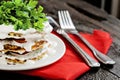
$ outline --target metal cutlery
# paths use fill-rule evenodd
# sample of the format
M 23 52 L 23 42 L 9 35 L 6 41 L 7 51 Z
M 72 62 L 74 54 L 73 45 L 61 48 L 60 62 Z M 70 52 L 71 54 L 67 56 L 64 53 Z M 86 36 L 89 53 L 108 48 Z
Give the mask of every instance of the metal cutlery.
M 79 34 L 74 25 L 70 16 L 69 12 L 66 10 L 62 11 L 58 11 L 58 14 L 60 22 L 61 28 L 66 31 L 66 30 L 71 33 L 74 34 L 80 38 L 91 50 L 94 54 L 95 57 L 101 62 L 105 64 L 110 64 L 111 65 L 115 64 L 115 61 L 114 61 L 106 55 L 102 53 L 99 51 L 88 42 L 83 36 Z
M 55 26 L 53 29 L 59 34 L 63 36 L 65 39 L 69 41 L 74 48 L 78 53 L 79 54 L 81 55 L 86 62 L 90 67 L 100 67 L 100 63 L 98 62 L 90 56 L 81 48 L 79 48 L 81 47 L 77 45 L 69 36 L 63 29 L 61 29 L 59 25 L 52 17 L 48 16 L 47 19 L 48 17 L 49 22 L 54 24 Z

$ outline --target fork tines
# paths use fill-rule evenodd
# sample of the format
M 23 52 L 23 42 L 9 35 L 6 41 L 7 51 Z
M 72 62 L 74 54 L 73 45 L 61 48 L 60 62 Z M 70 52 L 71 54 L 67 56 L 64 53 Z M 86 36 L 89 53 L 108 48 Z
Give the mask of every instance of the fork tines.
M 59 21 L 61 25 L 61 28 L 64 29 L 75 29 L 75 27 L 70 16 L 70 13 L 66 10 L 61 10 L 63 11 L 58 11 Z

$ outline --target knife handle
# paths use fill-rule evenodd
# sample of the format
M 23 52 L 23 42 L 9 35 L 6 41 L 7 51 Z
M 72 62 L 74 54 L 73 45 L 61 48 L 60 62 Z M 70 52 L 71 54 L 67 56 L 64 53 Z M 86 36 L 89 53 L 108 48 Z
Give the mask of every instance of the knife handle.
M 90 56 L 81 48 L 79 47 L 81 46 L 79 46 L 71 39 L 67 33 L 63 30 L 62 33 L 58 33 L 60 34 L 71 43 L 74 48 L 75 50 L 76 48 L 76 52 L 77 51 L 79 55 L 81 55 L 86 62 L 90 67 L 100 67 L 100 63 L 98 62 Z
M 94 47 L 83 37 L 82 36 L 82 35 L 77 32 L 73 31 L 72 33 L 78 36 L 86 45 L 90 48 L 94 55 L 98 60 L 104 64 L 108 64 L 111 65 L 115 64 L 115 61 L 111 59 L 111 58 L 104 54 L 99 51 Z

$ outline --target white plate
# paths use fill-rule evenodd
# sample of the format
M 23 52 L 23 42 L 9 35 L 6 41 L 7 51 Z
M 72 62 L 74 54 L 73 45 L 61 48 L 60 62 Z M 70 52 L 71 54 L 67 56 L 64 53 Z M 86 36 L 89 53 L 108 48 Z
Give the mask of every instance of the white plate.
M 50 53 L 45 57 L 44 57 L 41 59 L 37 61 L 36 60 L 33 64 L 32 62 L 28 64 L 19 64 L 13 65 L 1 64 L 0 62 L 0 70 L 9 70 L 13 71 L 18 70 L 27 70 L 39 68 L 47 66 L 57 61 L 61 58 L 62 58 L 64 54 L 66 49 L 65 45 L 61 39 L 55 35 L 54 34 L 51 34 L 47 35 L 48 40 L 52 41 L 56 43 L 57 43 L 55 47 L 53 47 L 53 51 L 54 50 L 56 51 L 54 53 L 50 52 L 52 53 L 48 52 Z

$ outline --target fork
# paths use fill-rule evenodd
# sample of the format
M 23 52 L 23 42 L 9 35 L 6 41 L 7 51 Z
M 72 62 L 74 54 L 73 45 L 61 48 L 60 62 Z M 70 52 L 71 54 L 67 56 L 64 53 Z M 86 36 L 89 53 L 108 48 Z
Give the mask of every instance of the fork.
M 93 53 L 96 58 L 101 62 L 104 64 L 108 64 L 111 65 L 115 64 L 115 61 L 111 59 L 111 58 L 99 51 L 94 47 L 80 34 L 79 33 L 76 29 L 74 25 L 70 16 L 70 13 L 66 10 L 61 11 L 63 10 L 59 11 L 58 10 L 58 14 L 61 27 L 63 29 L 66 31 L 67 31 L 79 37 L 88 47 Z

